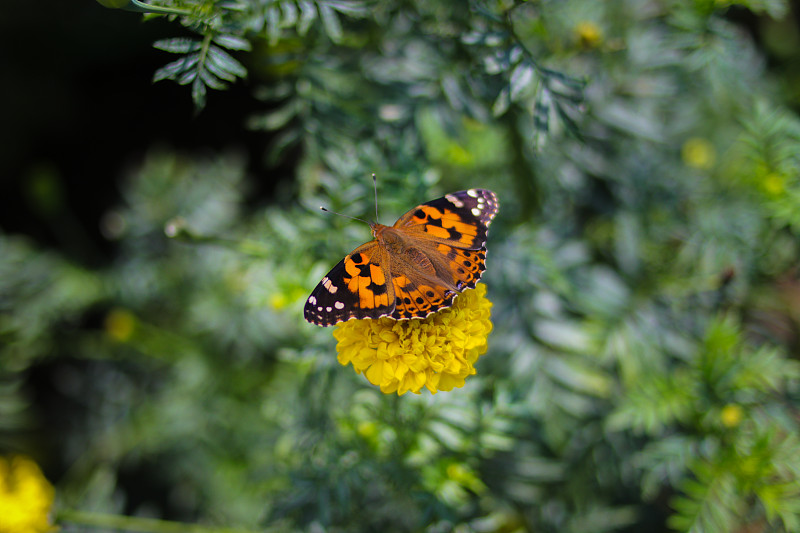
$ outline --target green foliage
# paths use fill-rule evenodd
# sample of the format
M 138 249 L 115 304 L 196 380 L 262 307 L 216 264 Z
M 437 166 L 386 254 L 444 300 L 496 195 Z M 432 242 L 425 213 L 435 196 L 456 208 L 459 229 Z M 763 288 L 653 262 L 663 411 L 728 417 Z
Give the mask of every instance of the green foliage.
M 231 82 L 246 75 L 245 67 L 219 46 L 229 49 L 240 50 L 250 50 L 250 43 L 232 35 L 217 35 L 213 37 L 209 34 L 201 42 L 183 38 L 170 39 L 156 42 L 154 47 L 173 53 L 182 54 L 181 58 L 162 67 L 154 75 L 153 81 L 171 79 L 183 85 L 192 84 L 192 97 L 198 107 L 204 107 L 206 99 L 206 88 L 221 89 L 226 88 L 225 81 Z
M 226 2 L 160 1 L 164 14 L 197 35 L 158 41 L 156 47 L 181 56 L 155 74 L 190 86 L 197 107 L 206 105 L 206 93 L 247 76 L 249 85 L 268 110 L 253 111 L 248 125 L 275 133 L 265 160 L 292 166 L 293 178 L 268 202 L 252 203 L 243 161 L 231 154 L 206 157 L 155 150 L 124 180 L 122 205 L 109 206 L 103 232 L 118 247 L 112 264 L 89 269 L 14 235 L 0 234 L 0 429 L 5 448 L 36 451 L 69 468 L 56 483 L 61 525 L 81 520 L 68 510 L 172 518 L 209 527 L 309 531 L 795 531 L 800 529 L 800 468 L 797 263 L 800 234 L 800 124 L 769 80 L 761 52 L 725 14 L 728 2 L 469 1 L 352 2 L 327 0 Z M 494 308 L 489 350 L 463 389 L 419 396 L 386 397 L 337 363 L 331 332 L 302 321 L 303 300 L 331 265 L 370 236 L 365 225 L 318 213 L 319 204 L 357 217 L 374 215 L 371 172 L 378 174 L 380 218 L 384 224 L 417 203 L 454 190 L 480 186 L 497 191 L 501 210 L 490 231 L 487 283 Z M 49 428 L 22 386 L 29 375 L 50 371 L 70 425 Z M 774 16 L 784 13 L 785 2 L 730 2 Z M 128 478 L 139 471 L 159 489 L 146 497 Z M 287 157 L 292 145 L 303 148 L 297 161 Z

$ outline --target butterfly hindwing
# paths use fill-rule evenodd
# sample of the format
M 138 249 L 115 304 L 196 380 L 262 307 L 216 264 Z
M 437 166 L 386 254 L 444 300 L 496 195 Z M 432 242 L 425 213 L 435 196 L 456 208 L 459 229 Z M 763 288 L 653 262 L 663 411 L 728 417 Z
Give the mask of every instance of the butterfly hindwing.
M 326 326 L 354 318 L 376 318 L 390 314 L 394 308 L 394 292 L 392 284 L 388 282 L 386 273 L 381 265 L 381 251 L 376 242 L 373 241 L 359 247 L 341 261 L 322 279 L 306 302 L 304 309 L 304 316 L 307 321 L 322 326 Z
M 488 227 L 498 210 L 498 201 L 494 192 L 483 189 L 470 189 L 452 193 L 418 206 L 405 214 L 395 223 L 394 227 L 422 231 L 423 235 L 438 242 L 445 243 L 458 248 L 477 250 L 485 246 Z
M 457 289 L 461 291 L 467 288 L 474 288 L 485 270 L 486 249 L 485 247 L 475 250 L 467 250 L 453 247 L 446 244 L 439 243 L 436 250 L 447 258 L 449 267 L 453 275 L 453 279 Z
M 451 306 L 457 292 L 435 283 L 416 282 L 403 274 L 392 278 L 395 297 L 395 309 L 391 316 L 396 319 L 403 319 L 426 316 L 441 309 Z

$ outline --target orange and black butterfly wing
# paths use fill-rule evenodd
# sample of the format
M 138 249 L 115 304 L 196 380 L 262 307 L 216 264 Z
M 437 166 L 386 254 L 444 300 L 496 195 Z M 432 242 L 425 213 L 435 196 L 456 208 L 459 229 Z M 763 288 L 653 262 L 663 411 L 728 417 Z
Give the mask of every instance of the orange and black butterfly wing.
M 327 326 L 351 319 L 376 318 L 391 314 L 394 309 L 394 292 L 392 284 L 387 282 L 389 277 L 381 264 L 385 264 L 384 253 L 378 245 L 377 241 L 372 241 L 357 248 L 336 265 L 319 283 L 306 302 L 304 309 L 304 317 L 308 322 L 322 326 Z
M 452 193 L 418 206 L 405 214 L 394 225 L 427 243 L 425 249 L 432 253 L 445 258 L 449 275 L 448 281 L 459 291 L 475 287 L 485 269 L 486 245 L 488 227 L 498 211 L 498 201 L 494 192 L 483 189 L 471 189 Z M 453 294 L 445 296 L 443 307 L 451 305 Z
M 489 225 L 498 211 L 498 201 L 494 192 L 483 189 L 470 189 L 453 193 L 418 206 L 408 211 L 395 223 L 394 227 L 408 230 L 417 235 L 460 249 L 479 250 L 485 247 Z
M 392 283 L 395 295 L 395 308 L 391 316 L 396 319 L 423 318 L 441 309 L 450 307 L 457 292 L 439 283 L 433 283 L 427 280 L 415 280 L 405 276 L 401 275 L 392 277 Z

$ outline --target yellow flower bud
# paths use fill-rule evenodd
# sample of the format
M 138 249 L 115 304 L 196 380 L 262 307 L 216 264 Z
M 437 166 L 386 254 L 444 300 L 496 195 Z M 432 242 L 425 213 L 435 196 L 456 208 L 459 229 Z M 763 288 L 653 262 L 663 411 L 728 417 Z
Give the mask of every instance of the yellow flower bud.
M 602 33 L 598 25 L 590 21 L 581 21 L 575 27 L 574 32 L 580 47 L 586 49 L 596 48 L 602 43 Z
M 707 170 L 713 167 L 716 159 L 716 152 L 713 146 L 707 139 L 694 137 L 687 140 L 683 144 L 681 152 L 682 158 L 685 164 L 690 167 L 703 170 Z
M 117 342 L 125 342 L 129 340 L 133 334 L 136 326 L 136 318 L 132 313 L 124 309 L 112 309 L 106 316 L 104 325 L 107 335 Z
M 729 428 L 734 428 L 739 425 L 743 417 L 743 410 L 738 404 L 728 404 L 723 407 L 720 415 L 723 425 Z

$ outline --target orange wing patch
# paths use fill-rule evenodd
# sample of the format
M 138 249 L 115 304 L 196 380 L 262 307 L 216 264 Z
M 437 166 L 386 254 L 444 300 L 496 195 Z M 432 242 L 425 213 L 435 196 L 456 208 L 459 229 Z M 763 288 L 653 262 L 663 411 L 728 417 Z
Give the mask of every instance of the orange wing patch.
M 371 309 L 384 308 L 389 306 L 389 296 L 387 288 L 386 277 L 382 267 L 372 260 L 368 250 L 358 249 L 344 259 L 344 266 L 345 274 L 342 279 L 348 291 L 358 296 L 359 307 L 366 310 Z
M 465 221 L 462 216 L 455 212 L 437 207 L 423 205 L 418 208 L 411 219 L 411 223 L 423 226 L 426 234 L 438 240 L 451 242 L 466 247 L 473 247 L 479 243 L 479 229 L 476 224 Z

